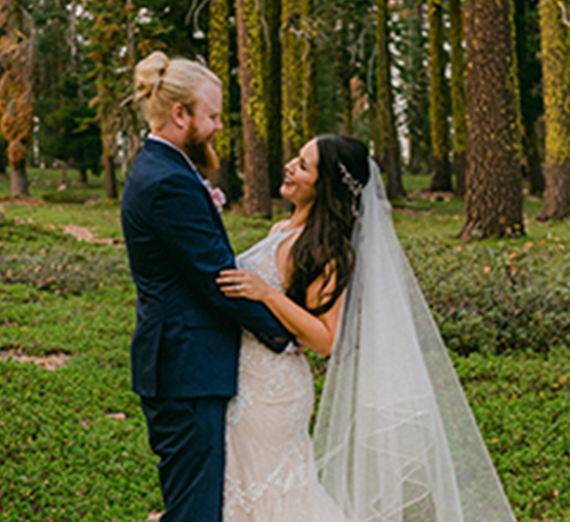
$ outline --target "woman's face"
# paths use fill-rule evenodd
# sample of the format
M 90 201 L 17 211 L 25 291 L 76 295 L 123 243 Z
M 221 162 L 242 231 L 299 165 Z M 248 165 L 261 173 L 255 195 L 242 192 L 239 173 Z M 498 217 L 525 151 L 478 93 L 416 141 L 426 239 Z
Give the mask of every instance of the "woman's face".
M 280 194 L 286 199 L 290 201 L 297 207 L 302 206 L 312 205 L 316 197 L 317 193 L 315 185 L 318 178 L 318 170 L 319 154 L 316 140 L 311 140 L 302 148 L 298 156 L 289 162 L 285 167 L 285 174 L 283 182 L 280 188 Z

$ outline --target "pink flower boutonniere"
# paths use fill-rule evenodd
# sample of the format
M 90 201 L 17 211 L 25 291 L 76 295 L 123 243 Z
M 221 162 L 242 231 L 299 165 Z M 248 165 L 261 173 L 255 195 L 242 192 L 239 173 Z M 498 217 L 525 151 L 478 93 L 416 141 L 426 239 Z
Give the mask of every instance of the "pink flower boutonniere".
M 217 187 L 213 187 L 209 180 L 205 180 L 204 183 L 215 205 L 219 212 L 221 212 L 223 208 L 227 201 L 226 195 L 224 193 L 221 189 Z

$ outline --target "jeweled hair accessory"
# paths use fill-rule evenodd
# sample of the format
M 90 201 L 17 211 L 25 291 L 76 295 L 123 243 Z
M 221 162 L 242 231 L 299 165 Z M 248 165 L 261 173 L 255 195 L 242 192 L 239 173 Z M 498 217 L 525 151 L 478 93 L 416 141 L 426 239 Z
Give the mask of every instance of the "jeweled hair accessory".
M 348 186 L 349 190 L 353 196 L 352 210 L 354 217 L 358 216 L 358 212 L 357 203 L 360 196 L 361 196 L 364 189 L 364 185 L 352 175 L 345 165 L 341 162 L 338 162 L 339 169 L 342 174 L 341 181 Z

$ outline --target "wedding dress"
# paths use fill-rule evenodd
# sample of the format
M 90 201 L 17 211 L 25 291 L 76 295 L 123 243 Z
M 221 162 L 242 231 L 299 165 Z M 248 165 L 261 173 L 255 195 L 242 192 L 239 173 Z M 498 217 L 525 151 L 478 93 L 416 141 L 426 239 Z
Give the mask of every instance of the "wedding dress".
M 226 443 L 226 466 L 224 492 L 224 522 L 344 522 L 344 517 L 318 483 L 311 439 L 307 430 L 314 406 L 313 382 L 310 367 L 305 357 L 290 350 L 283 354 L 276 354 L 269 350 L 247 331 L 243 333 L 240 356 L 238 395 L 230 401 L 227 412 Z M 278 230 L 238 257 L 237 264 L 241 268 L 255 273 L 277 289 L 283 292 L 276 263 L 276 249 L 295 230 L 283 231 Z
M 391 214 L 377 165 L 370 159 L 371 178 L 364 191 L 352 241 L 356 254 L 356 269 L 345 296 L 319 408 L 313 443 L 307 432 L 313 406 L 313 385 L 309 365 L 304 357 L 291 352 L 278 355 L 265 348 L 248 331 L 243 333 L 240 359 L 238 395 L 230 401 L 227 414 L 224 522 L 516 522 L 437 328 L 394 231 Z M 237 258 L 239 267 L 254 272 L 282 292 L 275 256 L 278 246 L 291 232 L 277 231 Z

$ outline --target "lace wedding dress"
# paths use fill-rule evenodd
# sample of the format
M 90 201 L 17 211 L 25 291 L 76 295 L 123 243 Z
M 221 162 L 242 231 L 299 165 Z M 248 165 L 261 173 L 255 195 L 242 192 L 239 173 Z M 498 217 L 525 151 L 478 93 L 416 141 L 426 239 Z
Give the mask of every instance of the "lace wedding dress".
M 280 355 L 270 351 L 249 332 L 244 332 L 241 346 L 238 395 L 230 401 L 227 413 L 226 452 L 223 522 L 344 522 L 344 517 L 317 481 L 312 441 L 307 430 L 314 406 L 313 382 L 310 367 L 304 356 L 290 351 Z M 276 231 L 237 258 L 238 267 L 255 273 L 283 292 L 276 262 L 276 249 L 293 231 Z

